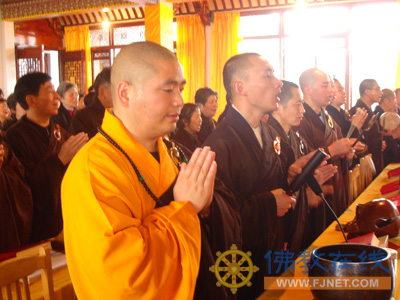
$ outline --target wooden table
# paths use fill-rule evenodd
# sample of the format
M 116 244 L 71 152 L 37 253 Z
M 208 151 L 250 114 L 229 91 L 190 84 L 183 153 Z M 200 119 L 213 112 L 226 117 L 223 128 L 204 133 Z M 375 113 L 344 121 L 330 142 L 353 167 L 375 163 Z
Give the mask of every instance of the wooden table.
M 356 204 L 363 204 L 381 197 L 380 192 L 381 187 L 386 184 L 400 179 L 398 177 L 388 180 L 387 175 L 388 171 L 400 167 L 400 163 L 388 165 L 365 190 L 339 218 L 340 222 L 343 224 L 355 219 Z M 286 290 L 267 290 L 257 299 L 262 300 L 272 300 L 276 299 L 283 300 L 314 300 L 310 290 L 288 289 Z M 335 230 L 336 221 L 334 222 L 319 236 L 307 250 L 311 251 L 318 247 L 330 244 L 341 243 L 345 241 L 341 232 Z M 400 299 L 400 253 L 398 250 L 396 285 L 393 297 L 395 299 Z M 291 271 L 285 275 L 299 277 L 306 276 L 302 274 L 302 269 L 296 267 L 295 272 Z M 400 246 L 400 235 L 395 238 L 388 240 L 392 243 Z

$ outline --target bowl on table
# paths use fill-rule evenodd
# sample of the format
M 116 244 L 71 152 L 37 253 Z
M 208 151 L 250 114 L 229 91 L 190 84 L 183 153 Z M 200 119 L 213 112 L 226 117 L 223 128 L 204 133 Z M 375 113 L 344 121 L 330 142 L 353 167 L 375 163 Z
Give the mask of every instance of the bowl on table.
M 310 287 L 315 300 L 337 300 L 341 299 L 352 300 L 390 300 L 393 294 L 396 274 L 396 267 L 397 251 L 390 249 L 382 248 L 374 246 L 361 244 L 333 244 L 316 248 L 312 253 L 308 267 L 309 269 Z M 377 285 L 380 289 L 376 289 Z

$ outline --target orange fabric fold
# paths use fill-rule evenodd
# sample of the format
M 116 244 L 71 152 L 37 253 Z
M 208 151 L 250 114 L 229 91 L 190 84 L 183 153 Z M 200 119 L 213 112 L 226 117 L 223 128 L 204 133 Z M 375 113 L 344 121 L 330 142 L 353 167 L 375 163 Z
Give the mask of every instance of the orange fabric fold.
M 79 299 L 192 299 L 199 267 L 201 239 L 199 219 L 192 205 L 188 202 L 172 202 L 168 205 L 155 209 L 155 202 L 145 190 L 126 157 L 101 135 L 97 134 L 79 152 L 74 158 L 67 171 L 62 184 L 62 199 L 65 243 L 68 265 L 74 287 Z M 116 117 L 106 111 L 102 129 L 113 138 L 132 160 L 152 191 L 157 197 L 163 194 L 173 182 L 178 172 L 166 150 L 165 144 L 159 138 L 158 143 L 160 163 L 139 143 L 130 134 Z

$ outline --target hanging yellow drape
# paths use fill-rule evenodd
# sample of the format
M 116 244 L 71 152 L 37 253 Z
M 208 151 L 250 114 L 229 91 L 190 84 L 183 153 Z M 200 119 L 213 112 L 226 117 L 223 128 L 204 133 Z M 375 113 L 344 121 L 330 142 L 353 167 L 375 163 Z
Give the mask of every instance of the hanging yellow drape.
M 92 76 L 91 53 L 90 42 L 89 27 L 87 26 L 75 26 L 71 27 L 65 27 L 65 43 L 66 51 L 74 51 L 85 50 L 85 63 L 86 67 L 85 90 L 85 94 L 88 93 L 88 89 L 92 84 Z
M 240 12 L 230 12 L 228 13 L 214 13 L 214 21 L 212 33 L 212 51 L 211 70 L 210 87 L 219 92 L 219 98 L 218 102 L 219 104 L 217 113 L 214 118 L 217 119 L 220 114 L 222 113 L 225 108 L 226 102 L 226 92 L 223 85 L 223 78 L 222 74 L 224 65 L 228 59 L 234 55 L 238 54 L 237 46 L 239 41 L 241 40 L 240 23 Z
M 194 103 L 194 97 L 197 89 L 205 87 L 205 44 L 204 27 L 199 16 L 194 14 L 193 16 L 177 17 L 177 56 L 183 68 L 185 78 L 187 82 L 184 92 L 184 99 L 185 103 L 190 102 Z
M 396 76 L 395 89 L 400 88 L 400 52 L 399 50 L 398 64 Z

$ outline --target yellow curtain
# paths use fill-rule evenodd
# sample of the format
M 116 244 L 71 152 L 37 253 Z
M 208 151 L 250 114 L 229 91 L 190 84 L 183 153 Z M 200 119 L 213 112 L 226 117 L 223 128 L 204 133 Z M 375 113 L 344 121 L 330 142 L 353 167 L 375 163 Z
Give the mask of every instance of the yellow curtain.
M 395 89 L 400 88 L 400 48 L 399 51 L 398 63 L 396 76 Z M 397 5 L 400 6 L 400 0 L 397 0 Z M 398 29 L 400 33 L 400 28 L 398 28 Z
M 66 51 L 74 51 L 85 50 L 86 77 L 85 80 L 85 93 L 88 93 L 88 89 L 92 84 L 92 75 L 91 54 L 89 28 L 88 26 L 75 26 L 71 27 L 65 27 L 65 43 Z
M 184 92 L 184 97 L 185 103 L 190 102 L 194 102 L 194 98 L 196 90 L 205 86 L 205 46 L 204 27 L 199 16 L 194 14 L 193 16 L 177 17 L 177 57 L 182 65 L 187 83 Z
M 395 89 L 400 88 L 400 52 L 399 50 L 398 64 L 396 76 Z
M 241 40 L 240 19 L 240 12 L 230 12 L 228 13 L 214 13 L 214 21 L 212 33 L 212 53 L 211 70 L 210 87 L 219 92 L 219 104 L 217 113 L 214 118 L 217 119 L 220 114 L 222 113 L 225 108 L 226 102 L 226 92 L 223 85 L 223 78 L 222 74 L 224 65 L 228 59 L 234 55 L 238 54 L 237 46 L 239 41 Z

